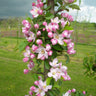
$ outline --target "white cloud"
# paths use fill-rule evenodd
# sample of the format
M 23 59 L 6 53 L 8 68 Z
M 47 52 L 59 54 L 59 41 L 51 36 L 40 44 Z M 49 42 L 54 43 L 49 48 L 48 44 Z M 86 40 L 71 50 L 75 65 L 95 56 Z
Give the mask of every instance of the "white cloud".
M 82 10 L 78 11 L 78 17 L 77 14 L 77 10 L 73 10 L 71 9 L 69 13 L 70 15 L 71 13 L 74 18 L 75 20 L 77 15 L 77 21 L 84 21 L 95 22 L 96 24 L 96 13 L 95 15 L 96 11 L 96 7 L 94 6 L 85 5 L 83 0 L 82 1 L 80 7 L 80 9 Z M 79 1 L 75 4 L 78 4 L 79 6 Z

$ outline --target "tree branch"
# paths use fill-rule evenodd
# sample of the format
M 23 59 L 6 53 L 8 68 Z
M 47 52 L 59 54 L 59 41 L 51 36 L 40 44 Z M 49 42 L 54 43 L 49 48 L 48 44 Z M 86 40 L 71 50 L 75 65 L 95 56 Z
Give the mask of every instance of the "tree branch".
M 59 12 L 63 11 L 64 10 L 60 9 L 56 11 L 55 14 L 55 15 Z

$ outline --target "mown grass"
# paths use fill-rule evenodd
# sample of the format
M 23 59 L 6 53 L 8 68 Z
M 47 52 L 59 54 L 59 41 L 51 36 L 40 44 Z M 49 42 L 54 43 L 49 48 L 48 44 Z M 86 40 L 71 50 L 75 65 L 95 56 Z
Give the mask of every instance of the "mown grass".
M 26 67 L 26 64 L 22 62 L 23 55 L 19 51 L 15 51 L 16 44 L 17 42 L 16 38 L 1 38 L 0 41 L 0 96 L 23 96 L 28 93 L 30 86 L 32 86 L 34 79 L 30 73 L 26 75 L 23 74 L 23 69 L 27 68 Z M 93 78 L 85 76 L 84 74 L 85 70 L 82 65 L 83 61 L 82 61 L 85 56 L 92 55 L 95 53 L 96 53 L 96 46 L 78 45 L 77 46 L 77 54 L 75 56 L 71 56 L 70 59 L 71 60 L 69 64 L 65 64 L 65 58 L 62 56 L 58 57 L 59 61 L 62 61 L 68 68 L 68 73 L 71 77 L 71 81 L 67 81 L 63 82 L 62 87 L 61 85 L 62 89 L 61 91 L 65 92 L 66 91 L 69 89 L 76 88 L 78 90 L 82 90 L 80 91 L 86 90 L 88 92 L 88 96 L 91 94 L 92 96 L 96 96 L 96 80 L 93 79 Z M 23 40 L 21 39 L 19 39 L 19 42 Z

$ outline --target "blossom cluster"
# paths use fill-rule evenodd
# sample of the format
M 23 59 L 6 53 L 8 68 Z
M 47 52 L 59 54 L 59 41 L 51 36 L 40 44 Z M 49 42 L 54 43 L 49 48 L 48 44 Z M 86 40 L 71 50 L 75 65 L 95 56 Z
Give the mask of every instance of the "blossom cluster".
M 31 10 L 30 11 L 31 15 L 32 13 L 33 18 L 39 17 L 38 16 L 43 14 L 43 12 L 42 8 L 44 4 L 42 4 L 44 3 L 40 1 L 42 0 L 37 0 L 37 5 L 36 3 L 32 3 L 32 5 L 33 9 Z
M 72 92 L 73 94 L 76 93 L 76 89 L 74 87 L 72 90 L 68 90 L 65 94 L 62 95 L 65 96 L 71 96 Z M 84 91 L 81 93 L 85 95 L 87 93 Z
M 52 85 L 48 85 L 46 84 L 46 81 L 43 82 L 42 79 L 40 76 L 38 77 L 39 79 L 39 80 L 34 82 L 35 86 L 32 86 L 30 87 L 29 95 L 25 95 L 25 96 L 29 96 L 30 95 L 30 96 L 33 96 L 34 93 L 36 94 L 35 96 L 45 96 L 45 93 L 52 88 Z M 35 86 L 36 86 L 36 87 Z
M 44 9 L 44 4 L 41 0 L 37 0 L 37 2 L 36 3 L 32 3 L 32 10 L 30 10 L 30 14 L 31 13 L 34 20 L 32 22 L 27 20 L 23 20 L 22 23 L 24 27 L 22 27 L 22 32 L 27 40 L 28 42 L 28 46 L 26 46 L 24 54 L 23 62 L 29 62 L 27 66 L 29 68 L 25 69 L 24 70 L 24 74 L 26 74 L 30 71 L 32 70 L 35 65 L 33 61 L 34 57 L 37 60 L 43 61 L 47 59 L 48 63 L 49 61 L 49 66 L 50 72 L 45 72 L 48 78 L 52 77 L 53 79 L 54 77 L 55 81 L 58 81 L 58 79 L 63 79 L 64 81 L 69 80 L 71 80 L 70 76 L 67 73 L 67 67 L 62 64 L 63 63 L 58 63 L 58 59 L 54 57 L 53 61 L 51 61 L 51 56 L 53 56 L 54 48 L 52 48 L 56 45 L 61 46 L 63 48 L 65 46 L 67 46 L 67 51 L 65 51 L 69 54 L 75 54 L 74 45 L 74 44 L 70 38 L 73 31 L 72 29 L 66 29 L 66 26 L 69 27 L 71 22 L 73 21 L 73 17 L 70 15 L 66 13 L 62 13 L 60 17 L 55 17 L 50 20 L 44 19 L 45 20 L 41 23 L 43 24 L 39 24 L 41 21 L 36 22 L 35 19 L 36 18 L 38 20 L 37 16 L 41 15 L 40 17 L 46 16 L 46 12 L 42 9 Z M 31 86 L 30 88 L 29 95 L 25 95 L 28 96 L 33 96 L 35 93 L 35 96 L 45 96 L 45 93 L 49 91 L 48 90 L 52 89 L 52 85 L 48 85 L 46 84 L 46 80 L 43 81 L 41 77 L 39 77 L 39 80 L 34 82 L 34 86 Z M 65 3 L 71 3 L 75 0 L 64 0 Z M 65 94 L 70 94 L 69 91 Z M 47 40 L 48 42 L 48 43 L 46 42 Z M 40 72 L 42 73 L 41 70 Z M 68 95 L 63 95 L 66 96 Z
M 58 59 L 56 58 L 52 61 L 54 62 L 49 62 L 49 63 L 52 67 L 50 70 L 49 74 L 48 72 L 48 77 L 53 77 L 55 80 L 56 82 L 58 79 L 62 79 L 60 78 L 62 77 L 64 81 L 69 80 L 71 80 L 70 76 L 67 74 L 67 67 L 66 66 L 62 66 L 62 63 L 58 63 Z

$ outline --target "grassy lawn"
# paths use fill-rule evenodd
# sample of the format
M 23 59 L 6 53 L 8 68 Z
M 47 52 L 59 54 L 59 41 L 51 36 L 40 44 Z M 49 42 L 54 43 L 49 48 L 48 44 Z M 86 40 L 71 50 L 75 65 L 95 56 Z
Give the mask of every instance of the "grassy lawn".
M 26 75 L 23 74 L 23 69 L 27 68 L 25 63 L 22 62 L 23 54 L 17 51 L 15 51 L 16 44 L 17 42 L 16 38 L 0 38 L 0 96 L 23 96 L 28 93 L 30 86 L 32 86 L 34 79 L 30 73 Z M 78 45 L 77 46 L 77 54 L 73 57 L 72 55 L 70 58 L 71 60 L 69 64 L 65 64 L 67 67 L 68 65 L 68 73 L 71 77 L 71 81 L 67 81 L 63 82 L 62 89 L 64 92 L 68 90 L 69 89 L 76 88 L 78 90 L 86 90 L 88 92 L 88 96 L 90 95 L 95 96 L 96 96 L 96 80 L 92 79 L 94 78 L 86 77 L 84 74 L 84 69 L 82 63 L 83 58 L 86 56 L 91 55 L 95 53 L 96 53 L 96 46 Z M 57 58 L 59 58 L 59 61 L 62 61 L 64 64 L 65 58 L 62 56 Z M 19 39 L 19 43 L 21 40 L 23 39 Z

